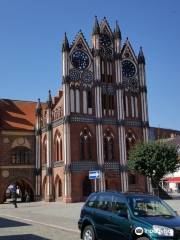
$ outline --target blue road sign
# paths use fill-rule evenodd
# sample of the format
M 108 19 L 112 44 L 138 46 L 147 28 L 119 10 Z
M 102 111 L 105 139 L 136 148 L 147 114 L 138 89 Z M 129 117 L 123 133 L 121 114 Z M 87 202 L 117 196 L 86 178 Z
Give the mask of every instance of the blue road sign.
M 100 177 L 100 170 L 96 170 L 92 171 L 89 171 L 89 179 L 99 179 Z

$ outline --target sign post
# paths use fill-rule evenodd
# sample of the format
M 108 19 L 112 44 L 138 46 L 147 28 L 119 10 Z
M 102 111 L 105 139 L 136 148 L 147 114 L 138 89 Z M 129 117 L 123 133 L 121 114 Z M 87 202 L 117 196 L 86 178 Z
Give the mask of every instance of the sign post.
M 91 180 L 95 180 L 94 184 L 95 188 L 95 193 L 97 190 L 97 179 L 99 179 L 101 174 L 100 171 L 101 170 L 96 170 L 92 171 L 89 171 L 89 179 Z

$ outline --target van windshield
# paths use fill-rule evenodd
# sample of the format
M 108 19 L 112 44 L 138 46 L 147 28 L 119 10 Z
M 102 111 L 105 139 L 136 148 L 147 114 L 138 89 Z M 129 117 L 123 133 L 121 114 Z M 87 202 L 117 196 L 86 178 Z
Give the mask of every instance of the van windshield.
M 164 202 L 157 198 L 149 197 L 128 197 L 128 202 L 132 211 L 135 216 L 146 217 L 152 217 L 161 216 L 168 217 L 172 217 L 176 216 L 176 215 L 170 207 Z

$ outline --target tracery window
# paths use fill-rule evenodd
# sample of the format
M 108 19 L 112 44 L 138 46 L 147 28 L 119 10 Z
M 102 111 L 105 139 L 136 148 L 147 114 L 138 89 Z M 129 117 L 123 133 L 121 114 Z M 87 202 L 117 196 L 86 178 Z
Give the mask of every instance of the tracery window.
M 104 152 L 104 161 L 109 162 L 109 161 L 113 161 L 114 159 L 114 137 L 112 133 L 111 133 L 109 129 L 108 128 L 104 134 L 103 140 Z
M 55 138 L 54 143 L 55 141 L 54 148 L 54 156 L 55 154 L 54 158 L 55 156 L 55 161 L 61 161 L 62 159 L 62 138 L 59 132 L 55 134 Z
M 12 150 L 11 155 L 12 163 L 15 164 L 30 164 L 31 162 L 31 150 L 26 147 L 18 147 L 20 146 L 16 147 L 13 149 Z
M 88 128 L 85 128 L 81 131 L 80 136 L 80 159 L 83 160 L 88 161 L 92 160 L 92 137 L 91 133 Z

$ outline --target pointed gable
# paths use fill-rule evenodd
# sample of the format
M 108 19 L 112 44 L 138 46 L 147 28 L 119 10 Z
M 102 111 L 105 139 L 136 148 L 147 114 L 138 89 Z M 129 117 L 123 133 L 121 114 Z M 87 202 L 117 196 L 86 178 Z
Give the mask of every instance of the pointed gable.
M 106 34 L 112 37 L 113 37 L 113 34 L 109 24 L 106 18 L 104 17 L 103 21 L 100 23 L 100 30 L 101 34 Z
M 126 59 L 128 58 L 132 60 L 137 64 L 138 63 L 137 58 L 133 49 L 129 40 L 128 39 L 127 37 L 125 44 L 124 42 L 124 45 L 121 52 L 122 59 Z
M 91 51 L 85 38 L 82 32 L 80 31 L 76 37 L 71 47 L 71 50 L 69 56 L 70 60 L 69 63 L 69 81 L 71 82 L 70 85 L 73 86 L 79 87 L 83 82 L 84 77 L 88 81 L 89 78 L 92 82 L 93 76 L 93 57 Z
M 75 39 L 72 44 L 71 47 L 70 55 L 71 55 L 73 51 L 77 49 L 82 50 L 88 53 L 92 60 L 93 57 L 91 53 L 91 51 L 87 42 L 82 32 L 80 30 L 79 32 L 75 38 Z

